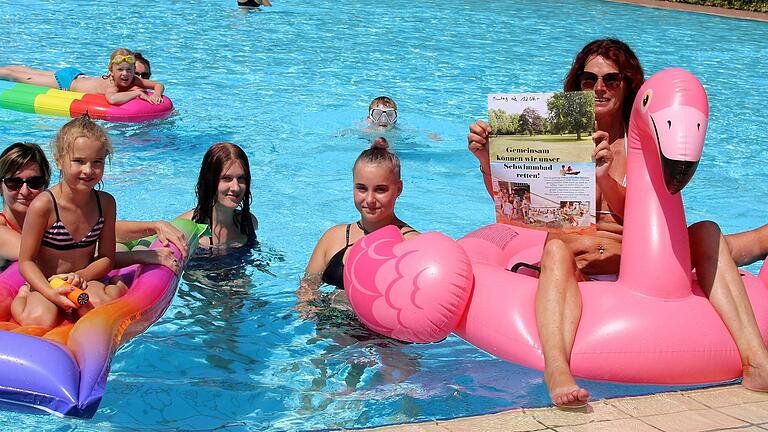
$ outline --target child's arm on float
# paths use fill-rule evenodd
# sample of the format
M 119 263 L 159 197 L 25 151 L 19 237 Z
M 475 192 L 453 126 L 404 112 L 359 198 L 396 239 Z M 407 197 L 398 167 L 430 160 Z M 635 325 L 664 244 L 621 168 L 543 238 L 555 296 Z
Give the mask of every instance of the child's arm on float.
M 63 287 L 51 290 L 48 280 L 42 272 L 35 260 L 39 253 L 44 232 L 47 227 L 53 209 L 50 199 L 43 194 L 34 199 L 30 206 L 26 216 L 21 238 L 21 242 L 19 254 L 19 268 L 22 275 L 31 287 L 57 306 L 66 309 L 78 307 L 68 299 L 66 295 L 74 289 L 70 287 Z
M 97 280 L 101 278 L 111 271 L 115 263 L 115 229 L 116 207 L 114 198 L 106 192 L 98 192 L 102 207 L 102 214 L 104 218 L 104 225 L 98 243 L 98 247 L 97 254 L 89 265 L 83 269 L 74 272 L 82 277 L 84 281 Z
M 105 96 L 108 102 L 113 105 L 120 105 L 138 97 L 146 100 L 148 97 L 144 91 L 140 89 L 137 89 L 125 91 L 121 91 L 113 84 L 115 83 L 110 83 L 108 88 L 105 93 Z
M 148 96 L 147 100 L 152 103 L 157 104 L 161 103 L 165 87 L 162 83 L 146 79 L 139 78 L 139 85 L 145 89 L 153 90 L 155 92 L 151 95 L 146 95 Z

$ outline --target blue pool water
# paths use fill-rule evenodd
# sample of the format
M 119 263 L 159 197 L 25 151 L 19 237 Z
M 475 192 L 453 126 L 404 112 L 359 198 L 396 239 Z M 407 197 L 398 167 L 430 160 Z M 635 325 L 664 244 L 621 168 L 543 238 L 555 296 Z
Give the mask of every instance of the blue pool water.
M 711 119 L 704 159 L 691 185 L 684 192 L 689 221 L 714 218 L 730 233 L 766 223 L 766 168 L 768 69 L 768 24 L 661 10 L 593 0 L 471 1 L 308 2 L 279 0 L 269 10 L 245 12 L 234 7 L 235 1 L 95 2 L 83 0 L 29 1 L 0 0 L 0 61 L 53 69 L 74 64 L 90 74 L 103 73 L 111 49 L 122 46 L 143 51 L 152 61 L 154 78 L 166 84 L 179 113 L 166 121 L 140 125 L 106 124 L 117 149 L 105 185 L 117 198 L 120 218 L 172 218 L 193 206 L 193 188 L 202 153 L 215 141 L 233 141 L 247 149 L 253 172 L 254 212 L 260 219 L 260 249 L 191 264 L 168 312 L 150 329 L 116 353 L 102 405 L 92 421 L 0 412 L 2 429 L 95 431 L 110 430 L 296 430 L 366 426 L 468 415 L 549 404 L 540 373 L 497 360 L 455 337 L 434 345 L 400 345 L 375 338 L 330 305 L 317 321 L 302 320 L 294 310 L 294 292 L 316 239 L 332 224 L 356 220 L 351 196 L 351 164 L 370 139 L 356 129 L 372 98 L 386 93 L 400 104 L 399 131 L 388 136 L 402 160 L 405 186 L 397 214 L 421 231 L 439 230 L 455 238 L 494 219 L 493 207 L 483 188 L 476 161 L 466 149 L 467 124 L 485 116 L 487 92 L 557 91 L 575 53 L 590 39 L 614 35 L 634 46 L 648 73 L 674 66 L 690 69 L 703 81 L 710 95 Z M 0 144 L 21 140 L 48 142 L 65 119 L 0 110 Z M 588 383 L 596 398 L 653 392 L 664 388 Z

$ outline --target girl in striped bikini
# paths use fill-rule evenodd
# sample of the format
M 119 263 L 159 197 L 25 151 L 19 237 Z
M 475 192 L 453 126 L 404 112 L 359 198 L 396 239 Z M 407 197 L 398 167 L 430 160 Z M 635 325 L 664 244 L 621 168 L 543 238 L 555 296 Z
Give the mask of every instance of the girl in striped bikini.
M 60 182 L 35 198 L 29 207 L 22 232 L 19 259 L 20 270 L 29 285 L 23 287 L 11 306 L 12 316 L 19 324 L 52 327 L 58 324 L 62 318 L 72 318 L 69 314 L 74 311 L 78 317 L 91 309 L 123 295 L 127 288 L 120 280 L 106 285 L 100 281 L 114 266 L 115 223 L 116 207 L 114 198 L 110 194 L 95 189 L 103 177 L 105 160 L 113 150 L 104 130 L 84 115 L 69 122 L 60 129 L 52 144 L 53 155 L 60 172 Z M 91 302 L 79 308 L 66 297 L 72 291 L 71 287 L 51 288 L 48 281 L 54 277 L 58 277 L 88 292 Z

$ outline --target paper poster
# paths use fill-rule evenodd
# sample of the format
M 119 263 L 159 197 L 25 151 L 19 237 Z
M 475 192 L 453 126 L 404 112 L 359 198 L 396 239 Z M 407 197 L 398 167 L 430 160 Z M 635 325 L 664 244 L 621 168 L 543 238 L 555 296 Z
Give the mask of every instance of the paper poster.
M 490 139 L 491 174 L 497 222 L 553 231 L 589 231 L 595 229 L 595 165 L 592 159 L 594 144 L 591 138 L 594 122 L 594 96 L 592 92 L 493 94 L 488 95 L 489 120 L 494 134 Z

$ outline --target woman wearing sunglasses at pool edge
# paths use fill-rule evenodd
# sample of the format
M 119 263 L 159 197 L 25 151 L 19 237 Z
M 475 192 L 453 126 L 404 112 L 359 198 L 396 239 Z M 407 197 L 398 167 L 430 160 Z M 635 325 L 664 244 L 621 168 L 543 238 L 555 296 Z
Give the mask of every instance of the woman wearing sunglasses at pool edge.
M 535 303 L 536 319 L 545 365 L 544 380 L 554 404 L 565 409 L 585 406 L 591 394 L 577 384 L 570 370 L 569 360 L 581 315 L 581 297 L 578 282 L 617 274 L 621 255 L 627 160 L 625 137 L 634 98 L 644 79 L 639 61 L 627 44 L 614 39 L 601 39 L 588 43 L 576 57 L 564 83 L 565 91 L 594 90 L 596 130 L 592 137 L 597 147 L 593 150 L 597 188 L 597 232 L 593 235 L 549 233 L 540 261 L 541 269 Z M 696 270 L 700 286 L 728 329 L 740 353 L 743 366 L 742 385 L 751 390 L 768 392 L 768 351 L 763 341 L 736 265 L 745 265 L 751 259 L 764 257 L 768 244 L 768 227 L 762 227 L 752 232 L 724 238 L 715 222 L 703 221 L 688 227 L 692 265 Z M 478 159 L 488 193 L 493 197 L 488 146 L 491 129 L 483 120 L 470 125 L 468 148 Z M 748 235 L 753 235 L 750 245 Z M 762 235 L 762 240 L 754 238 Z
M 124 48 L 118 48 L 111 54 L 108 66 L 108 73 L 99 77 L 92 77 L 86 76 L 78 69 L 74 67 L 67 67 L 54 71 L 46 71 L 18 65 L 0 66 L 0 79 L 77 92 L 97 94 L 104 94 L 110 104 L 119 105 L 136 98 L 142 99 L 152 104 L 160 104 L 163 100 L 164 84 L 139 77 L 135 72 L 136 57 L 132 51 Z M 146 93 L 145 90 L 153 90 L 153 93 Z
M 0 189 L 2 189 L 3 207 L 0 217 L 0 264 L 3 260 L 14 261 L 18 259 L 22 229 L 31 201 L 46 189 L 50 181 L 50 165 L 42 150 L 37 144 L 17 142 L 6 148 L 0 155 Z M 181 250 L 183 257 L 187 256 L 187 249 L 183 234 L 166 221 L 117 221 L 116 226 L 117 241 L 124 242 L 155 234 L 166 247 L 169 242 L 174 243 Z M 168 248 L 140 250 L 116 253 L 117 268 L 136 263 L 147 264 L 162 264 L 176 272 L 180 265 Z

